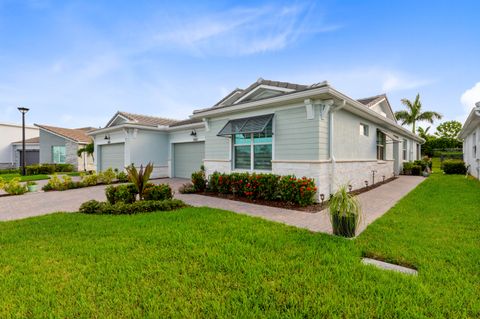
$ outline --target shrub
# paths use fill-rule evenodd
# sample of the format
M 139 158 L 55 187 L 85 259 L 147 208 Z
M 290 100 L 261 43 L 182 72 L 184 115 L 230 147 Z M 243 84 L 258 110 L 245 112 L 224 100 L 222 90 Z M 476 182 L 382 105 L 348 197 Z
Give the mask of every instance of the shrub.
M 218 180 L 221 174 L 218 172 L 214 172 L 209 176 L 207 188 L 209 192 L 217 193 L 218 191 Z
M 329 209 L 330 217 L 334 234 L 346 237 L 354 237 L 359 221 L 361 212 L 361 208 L 357 198 L 348 193 L 346 186 L 341 186 L 337 192 L 330 197 L 329 204 Z
M 184 202 L 176 199 L 167 199 L 169 200 L 157 201 L 141 201 L 128 204 L 128 203 L 119 202 L 115 204 L 112 204 L 104 202 L 99 202 L 95 200 L 91 200 L 86 202 L 82 204 L 79 210 L 80 213 L 91 214 L 109 214 L 114 215 L 133 214 L 150 212 L 159 211 L 168 211 L 184 207 L 186 206 Z
M 0 175 L 3 174 L 11 174 L 20 173 L 20 169 L 15 169 L 11 168 L 13 169 L 0 169 Z
M 129 181 L 128 175 L 125 172 L 121 171 L 116 174 L 116 178 L 119 182 L 124 183 Z
M 137 170 L 133 163 L 130 166 L 126 167 L 127 172 L 129 177 L 129 179 L 135 186 L 139 195 L 140 199 L 140 201 L 143 197 L 143 193 L 145 188 L 148 183 L 150 176 L 153 171 L 153 165 L 152 163 L 148 163 L 144 169 L 143 165 L 140 166 L 140 170 Z
M 93 186 L 98 184 L 98 175 L 94 173 L 93 173 L 89 175 L 83 175 L 81 179 L 81 183 L 86 186 Z
M 411 175 L 418 176 L 422 175 L 423 170 L 421 165 L 418 165 L 414 164 L 411 169 Z
M 80 207 L 79 212 L 86 214 L 97 214 L 101 213 L 102 209 L 102 206 L 105 204 L 95 200 L 89 200 L 89 201 L 82 203 Z
M 32 175 L 47 174 L 47 175 L 56 173 L 55 172 L 55 166 L 52 164 L 38 164 L 36 165 L 32 165 L 26 166 L 26 174 L 28 175 Z
M 79 188 L 83 186 L 84 185 L 80 182 L 73 182 L 71 177 L 66 175 L 63 175 L 61 179 L 57 174 L 54 174 L 49 180 L 47 184 L 42 187 L 42 190 L 47 191 L 55 190 L 58 191 L 63 191 L 65 190 Z
M 466 174 L 467 170 L 467 169 L 464 162 L 460 160 L 447 160 L 443 162 L 443 169 L 445 174 Z
M 163 200 L 170 199 L 173 197 L 172 190 L 168 184 L 162 184 L 158 185 L 148 184 L 144 191 L 143 195 L 143 199 L 146 200 L 151 200 L 158 201 Z
M 27 192 L 28 190 L 27 186 L 21 184 L 20 182 L 20 178 L 14 178 L 7 182 L 4 182 L 3 188 L 8 194 L 13 195 L 21 195 Z
M 287 202 L 299 204 L 301 206 L 306 206 L 314 203 L 315 201 L 314 196 L 317 190 L 313 179 L 304 177 L 300 178 L 296 178 L 293 174 L 288 176 L 282 176 L 279 181 L 279 196 L 280 200 Z
M 135 186 L 132 184 L 123 184 L 125 185 L 112 186 L 108 186 L 105 190 L 106 196 L 109 203 L 114 204 L 118 202 L 131 203 L 135 202 L 137 193 Z
M 42 164 L 45 165 L 53 165 L 55 173 L 56 172 L 72 172 L 74 171 L 74 167 L 72 164 L 60 163 L 58 164 Z
M 203 165 L 202 165 L 200 170 L 196 172 L 192 173 L 191 178 L 192 183 L 196 191 L 202 192 L 205 191 L 207 182 L 205 175 L 205 169 Z
M 98 181 L 107 185 L 112 183 L 116 176 L 116 175 L 112 168 L 108 168 L 108 169 L 98 174 Z
M 179 187 L 179 192 L 182 194 L 189 194 L 196 193 L 195 187 L 190 183 L 186 183 Z

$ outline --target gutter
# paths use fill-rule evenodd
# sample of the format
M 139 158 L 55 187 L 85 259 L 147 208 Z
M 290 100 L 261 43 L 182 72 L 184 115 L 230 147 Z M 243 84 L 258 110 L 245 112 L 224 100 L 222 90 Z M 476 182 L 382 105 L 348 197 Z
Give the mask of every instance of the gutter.
M 334 113 L 339 110 L 343 109 L 346 105 L 346 99 L 342 100 L 341 104 L 336 106 L 334 104 L 333 108 L 329 106 L 329 152 L 331 164 L 331 170 L 329 188 L 330 194 L 333 194 L 334 190 L 334 179 L 336 171 L 336 161 L 334 153 L 334 145 L 333 141 L 334 127 Z
M 87 132 L 87 135 L 92 136 L 98 134 L 110 132 L 125 128 L 132 128 L 157 131 L 161 131 L 165 132 L 166 131 L 168 127 L 166 126 L 160 126 L 156 127 L 152 126 L 145 126 L 136 124 L 132 124 L 128 123 L 127 124 L 123 124 L 115 126 L 109 127 L 104 128 Z

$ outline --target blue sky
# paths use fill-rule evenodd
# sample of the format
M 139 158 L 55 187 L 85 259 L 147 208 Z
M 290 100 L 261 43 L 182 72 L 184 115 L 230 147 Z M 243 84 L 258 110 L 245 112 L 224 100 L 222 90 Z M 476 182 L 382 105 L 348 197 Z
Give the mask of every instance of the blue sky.
M 70 127 L 103 126 L 117 110 L 181 119 L 188 117 L 193 109 L 210 106 L 234 88 L 247 86 L 259 77 L 304 84 L 327 80 L 337 89 L 355 99 L 386 92 L 394 109 L 399 111 L 401 97 L 412 98 L 419 92 L 425 108 L 442 113 L 446 119 L 464 120 L 474 102 L 480 100 L 480 40 L 479 1 L 271 1 L 217 1 L 207 2 L 191 1 L 50 1 L 46 0 L 16 1 L 0 0 L 0 122 L 18 122 L 20 117 L 16 107 L 20 105 L 30 107 L 28 122 Z

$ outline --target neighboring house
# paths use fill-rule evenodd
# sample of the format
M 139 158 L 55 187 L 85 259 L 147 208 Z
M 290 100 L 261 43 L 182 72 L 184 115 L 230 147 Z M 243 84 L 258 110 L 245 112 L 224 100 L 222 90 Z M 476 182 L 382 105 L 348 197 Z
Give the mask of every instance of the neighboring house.
M 133 163 L 137 167 L 144 166 L 150 162 L 155 166 L 151 177 L 164 177 L 173 176 L 189 178 L 192 172 L 199 169 L 203 159 L 204 139 L 203 135 L 204 129 L 202 119 L 181 121 L 158 117 L 148 116 L 123 112 L 117 112 L 104 128 L 90 132 L 95 141 L 95 158 L 97 171 L 102 171 L 111 167 L 122 170 L 127 166 Z M 172 161 L 172 154 L 179 154 L 176 158 Z
M 25 155 L 26 153 L 25 163 L 27 166 L 30 165 L 39 164 L 39 152 L 40 146 L 39 141 L 39 137 L 34 137 L 25 140 Z M 23 147 L 22 140 L 12 143 L 12 151 L 14 158 L 14 165 L 16 168 L 21 167 L 23 160 L 23 153 L 22 151 Z
M 13 124 L 7 123 L 0 123 L 0 169 L 11 168 L 15 168 L 16 159 L 16 155 L 18 155 L 11 144 L 22 139 L 22 125 Z M 26 125 L 25 128 L 25 138 L 28 139 L 39 136 L 38 128 L 31 126 Z M 27 159 L 29 158 L 30 153 L 27 154 Z M 21 150 L 21 147 L 18 149 Z
M 77 154 L 78 150 L 84 147 L 93 141 L 87 134 L 87 133 L 95 128 L 89 127 L 75 129 L 63 128 L 51 126 L 35 124 L 40 130 L 40 148 L 40 163 L 71 164 L 73 165 L 75 170 L 82 171 L 95 169 L 93 158 L 84 152 L 80 158 Z
M 420 150 L 423 140 L 397 123 L 387 98 L 383 95 L 365 99 L 355 100 L 331 87 L 326 81 L 311 85 L 302 85 L 260 79 L 244 90 L 236 89 L 212 107 L 194 111 L 192 119 L 203 119 L 206 128 L 205 137 L 205 157 L 203 162 L 208 175 L 215 171 L 224 172 L 269 172 L 282 175 L 292 174 L 314 178 L 320 193 L 330 194 L 341 184 L 351 184 L 354 189 L 364 187 L 366 182 L 372 185 L 374 173 L 376 182 L 400 173 L 403 161 L 412 161 L 420 158 Z
M 476 102 L 476 107 L 472 109 L 459 134 L 459 138 L 463 140 L 464 161 L 469 167 L 469 173 L 478 179 L 480 176 L 480 108 L 480 102 Z
M 136 166 L 154 162 L 154 177 L 180 177 L 187 178 L 204 163 L 208 175 L 217 172 L 259 172 L 312 177 L 316 182 L 320 193 L 330 194 L 341 184 L 351 184 L 354 189 L 364 187 L 366 181 L 370 184 L 389 178 L 401 172 L 403 162 L 419 159 L 423 140 L 398 124 L 386 95 L 381 95 L 359 100 L 355 100 L 337 91 L 326 82 L 309 85 L 302 85 L 260 79 L 246 89 L 236 89 L 212 107 L 195 111 L 189 120 L 181 121 L 121 112 L 117 112 L 104 128 L 88 133 L 95 139 L 96 167 L 100 171 L 111 167 L 121 169 L 132 163 Z

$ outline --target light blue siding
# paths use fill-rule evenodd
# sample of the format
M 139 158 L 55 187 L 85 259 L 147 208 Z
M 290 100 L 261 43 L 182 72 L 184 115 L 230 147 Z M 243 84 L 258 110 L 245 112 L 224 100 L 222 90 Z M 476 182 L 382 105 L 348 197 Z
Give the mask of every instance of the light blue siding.
M 67 141 L 63 138 L 45 131 L 44 130 L 40 130 L 39 134 L 40 138 L 40 163 L 52 163 L 52 146 L 65 146 Z

